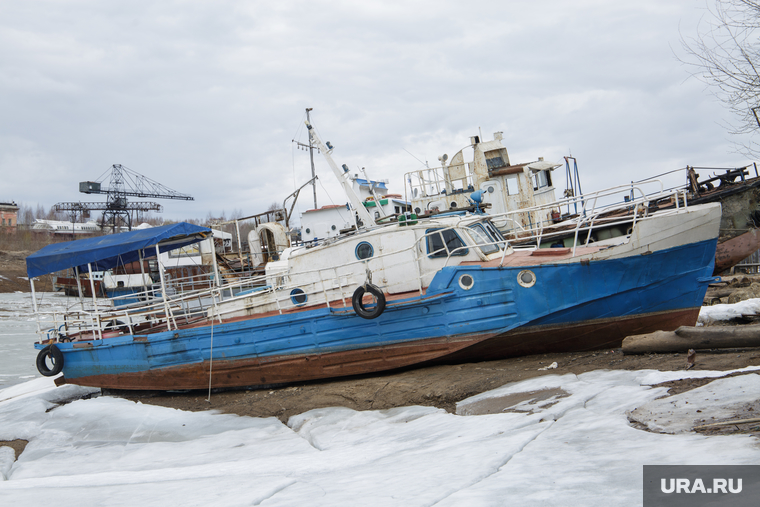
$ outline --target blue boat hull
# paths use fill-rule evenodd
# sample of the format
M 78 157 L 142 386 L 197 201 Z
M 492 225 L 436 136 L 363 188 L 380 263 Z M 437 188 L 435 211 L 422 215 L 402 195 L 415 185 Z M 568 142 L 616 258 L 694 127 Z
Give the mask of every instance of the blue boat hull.
M 210 369 L 212 387 L 230 387 L 300 381 L 374 372 L 429 362 L 486 360 L 551 351 L 586 350 L 618 346 L 625 336 L 661 329 L 668 330 L 695 323 L 713 270 L 716 239 L 644 255 L 613 260 L 498 268 L 472 264 L 445 268 L 436 274 L 425 296 L 389 301 L 385 313 L 373 320 L 362 319 L 350 308 L 305 308 L 281 314 L 240 318 L 211 325 L 192 325 L 173 331 L 144 335 L 124 335 L 101 340 L 57 344 L 64 356 L 65 382 L 117 389 L 208 389 Z M 533 272 L 536 281 L 528 287 L 518 284 L 518 275 L 526 270 Z M 460 277 L 467 274 L 474 280 L 469 290 L 460 285 Z

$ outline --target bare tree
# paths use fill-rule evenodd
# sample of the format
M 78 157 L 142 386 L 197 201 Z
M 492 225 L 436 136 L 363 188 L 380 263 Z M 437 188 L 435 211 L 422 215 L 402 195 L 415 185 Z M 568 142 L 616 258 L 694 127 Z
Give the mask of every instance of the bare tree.
M 715 0 L 715 6 L 708 9 L 709 16 L 701 20 L 696 37 L 681 38 L 682 47 L 688 55 L 680 60 L 693 68 L 693 75 L 710 86 L 716 97 L 726 105 L 735 118 L 726 127 L 731 135 L 750 135 L 749 141 L 737 142 L 740 152 L 746 156 L 754 157 L 760 154 L 760 143 L 756 142 L 760 120 L 760 75 L 758 68 L 760 64 L 760 2 L 755 0 Z

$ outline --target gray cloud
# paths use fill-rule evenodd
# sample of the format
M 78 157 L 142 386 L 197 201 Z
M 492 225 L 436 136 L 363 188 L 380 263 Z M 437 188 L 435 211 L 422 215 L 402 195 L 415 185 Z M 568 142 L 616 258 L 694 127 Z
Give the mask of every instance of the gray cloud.
M 736 156 L 719 122 L 725 113 L 701 84 L 691 79 L 673 54 L 681 31 L 693 32 L 705 5 L 699 1 L 584 2 L 293 2 L 103 2 L 83 1 L 0 2 L 0 198 L 48 206 L 58 202 L 92 198 L 77 192 L 77 182 L 96 178 L 117 162 L 179 191 L 196 196 L 194 203 L 163 201 L 166 218 L 200 217 L 238 209 L 248 214 L 261 211 L 309 178 L 308 156 L 292 147 L 291 138 L 307 139 L 301 124 L 305 107 L 314 107 L 313 119 L 321 134 L 336 145 L 335 158 L 353 168 L 366 166 L 373 177 L 390 179 L 392 190 L 403 193 L 403 173 L 421 166 L 407 151 L 432 164 L 441 153 L 453 154 L 481 129 L 485 138 L 500 129 L 514 161 L 577 155 L 586 190 L 624 182 L 687 165 L 738 165 L 748 162 Z M 321 183 L 335 203 L 342 200 L 324 161 L 317 159 Z M 320 189 L 320 204 L 330 201 Z M 306 197 L 300 209 L 311 207 Z

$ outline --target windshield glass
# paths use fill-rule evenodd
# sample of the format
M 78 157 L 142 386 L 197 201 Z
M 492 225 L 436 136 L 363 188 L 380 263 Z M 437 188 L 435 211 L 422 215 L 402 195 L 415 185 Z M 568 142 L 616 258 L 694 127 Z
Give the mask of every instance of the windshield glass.
M 446 257 L 450 255 L 466 255 L 468 251 L 464 243 L 454 230 L 450 229 L 445 229 L 438 232 L 434 229 L 426 231 L 427 235 L 427 250 L 430 257 Z
M 487 255 L 500 251 L 499 245 L 494 244 L 497 240 L 492 237 L 486 229 L 483 224 L 478 223 L 472 225 L 469 227 L 471 236 L 484 254 Z

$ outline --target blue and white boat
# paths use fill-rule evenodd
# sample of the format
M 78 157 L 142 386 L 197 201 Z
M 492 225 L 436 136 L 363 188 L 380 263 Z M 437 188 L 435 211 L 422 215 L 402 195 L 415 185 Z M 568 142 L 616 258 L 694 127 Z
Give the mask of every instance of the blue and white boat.
M 105 306 L 98 299 L 60 315 L 51 315 L 55 327 L 40 332 L 38 368 L 45 375 L 64 374 L 56 381 L 114 389 L 161 390 L 246 386 L 300 381 L 368 373 L 434 362 L 479 361 L 534 353 L 588 350 L 618 346 L 625 336 L 695 324 L 711 276 L 721 215 L 720 205 L 679 206 L 671 210 L 637 216 L 626 236 L 608 245 L 583 241 L 593 229 L 593 214 L 577 225 L 576 242 L 568 248 L 539 248 L 552 237 L 542 229 L 522 230 L 517 248 L 494 227 L 491 216 L 473 209 L 421 218 L 409 215 L 378 225 L 347 186 L 345 175 L 332 160 L 331 150 L 310 130 L 314 143 L 319 146 L 349 195 L 357 219 L 357 230 L 315 245 L 290 245 L 265 266 L 265 275 L 205 289 L 175 294 L 133 305 Z M 159 252 L 202 240 L 211 230 L 186 223 L 49 246 L 27 258 L 29 279 L 69 267 L 88 272 L 154 256 Z M 481 195 L 476 192 L 469 197 L 477 203 Z

